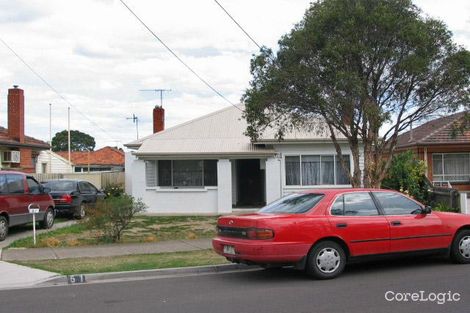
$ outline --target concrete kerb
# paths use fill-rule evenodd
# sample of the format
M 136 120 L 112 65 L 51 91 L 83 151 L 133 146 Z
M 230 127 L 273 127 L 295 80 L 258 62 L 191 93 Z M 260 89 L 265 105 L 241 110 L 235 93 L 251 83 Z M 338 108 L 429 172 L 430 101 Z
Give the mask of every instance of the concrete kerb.
M 85 283 L 76 283 L 77 285 L 89 283 L 110 281 L 129 280 L 140 280 L 161 278 L 174 276 L 197 275 L 223 273 L 228 272 L 241 271 L 256 270 L 261 269 L 257 266 L 251 266 L 240 264 L 224 264 L 220 265 L 200 266 L 191 267 L 173 268 L 166 269 L 144 270 L 120 272 L 99 273 L 83 274 L 85 278 Z M 61 275 L 45 280 L 36 286 L 38 287 L 45 286 L 49 286 L 69 284 L 68 275 Z

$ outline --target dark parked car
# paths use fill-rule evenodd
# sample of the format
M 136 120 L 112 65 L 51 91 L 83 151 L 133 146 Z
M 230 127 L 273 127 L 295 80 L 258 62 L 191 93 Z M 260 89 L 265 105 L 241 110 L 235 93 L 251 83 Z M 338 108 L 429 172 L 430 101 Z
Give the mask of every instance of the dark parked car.
M 99 190 L 92 184 L 86 181 L 62 179 L 62 180 L 47 181 L 44 185 L 51 190 L 50 194 L 54 200 L 57 213 L 63 213 L 72 215 L 76 218 L 80 219 L 84 217 L 86 213 L 86 209 L 89 207 L 93 207 L 98 200 L 104 198 L 105 194 Z
M 33 177 L 20 172 L 6 171 L 0 171 L 0 241 L 4 240 L 7 236 L 9 227 L 19 225 L 26 224 L 32 222 L 33 216 L 28 209 L 40 209 L 36 216 L 36 220 L 40 221 L 43 228 L 49 228 L 53 226 L 54 222 L 54 203 L 46 188 L 40 185 Z

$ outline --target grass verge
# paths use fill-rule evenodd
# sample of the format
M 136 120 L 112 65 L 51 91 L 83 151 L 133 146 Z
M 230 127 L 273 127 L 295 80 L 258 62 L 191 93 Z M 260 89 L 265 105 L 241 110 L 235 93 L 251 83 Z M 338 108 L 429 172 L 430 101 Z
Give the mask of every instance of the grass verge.
M 218 255 L 211 250 L 200 250 L 196 251 L 152 254 L 104 257 L 68 259 L 28 261 L 15 261 L 14 263 L 48 271 L 55 272 L 65 275 L 93 273 L 115 272 L 141 270 L 171 268 L 195 266 L 224 264 L 229 262 L 223 257 Z
M 132 243 L 155 242 L 169 240 L 196 239 L 203 238 L 211 238 L 216 235 L 215 228 L 217 221 L 217 216 L 136 216 L 127 229 L 123 232 L 121 243 Z M 102 240 L 98 232 L 87 229 L 83 223 L 74 224 L 74 225 L 43 233 L 37 236 L 37 245 L 33 247 L 33 241 L 32 237 L 23 238 L 16 241 L 9 245 L 9 248 L 59 247 L 70 247 L 96 245 L 110 243 Z

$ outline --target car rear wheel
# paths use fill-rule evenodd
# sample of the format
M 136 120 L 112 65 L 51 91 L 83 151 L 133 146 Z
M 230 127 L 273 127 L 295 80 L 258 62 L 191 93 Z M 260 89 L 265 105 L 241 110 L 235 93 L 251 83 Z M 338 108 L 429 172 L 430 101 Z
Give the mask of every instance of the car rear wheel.
M 47 229 L 51 228 L 54 224 L 55 218 L 53 210 L 49 208 L 45 213 L 43 221 L 41 222 L 41 226 L 43 229 Z
M 85 203 L 81 203 L 77 209 L 77 211 L 75 215 L 75 218 L 79 219 L 83 219 L 85 217 L 86 213 L 86 205 Z
M 336 277 L 342 273 L 346 264 L 346 255 L 344 250 L 338 243 L 331 241 L 322 241 L 314 246 L 310 252 L 308 258 L 306 270 L 309 275 L 317 279 L 331 279 Z
M 463 230 L 458 232 L 453 241 L 450 252 L 451 258 L 454 262 L 462 264 L 470 264 L 470 230 Z
M 8 223 L 7 219 L 3 216 L 0 216 L 0 241 L 1 241 L 5 240 L 8 234 Z

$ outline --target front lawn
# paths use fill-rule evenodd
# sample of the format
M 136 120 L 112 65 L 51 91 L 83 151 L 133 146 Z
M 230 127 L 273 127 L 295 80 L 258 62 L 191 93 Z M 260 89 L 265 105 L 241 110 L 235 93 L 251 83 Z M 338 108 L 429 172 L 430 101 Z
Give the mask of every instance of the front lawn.
M 26 266 L 67 275 L 93 273 L 113 272 L 141 270 L 182 267 L 223 264 L 228 263 L 225 258 L 216 254 L 211 250 L 201 250 L 197 251 L 181 252 L 155 254 L 135 255 L 106 257 L 67 259 L 31 261 L 17 261 L 14 263 Z
M 217 216 L 137 216 L 131 223 L 129 228 L 124 231 L 121 243 L 131 243 L 154 242 L 169 240 L 211 238 L 215 236 L 215 228 L 217 221 Z M 70 226 L 40 234 L 37 238 L 37 245 L 34 247 L 68 247 L 92 245 L 110 243 L 101 240 L 98 232 L 87 229 L 83 223 L 80 223 Z M 8 248 L 34 248 L 32 236 L 15 241 Z

